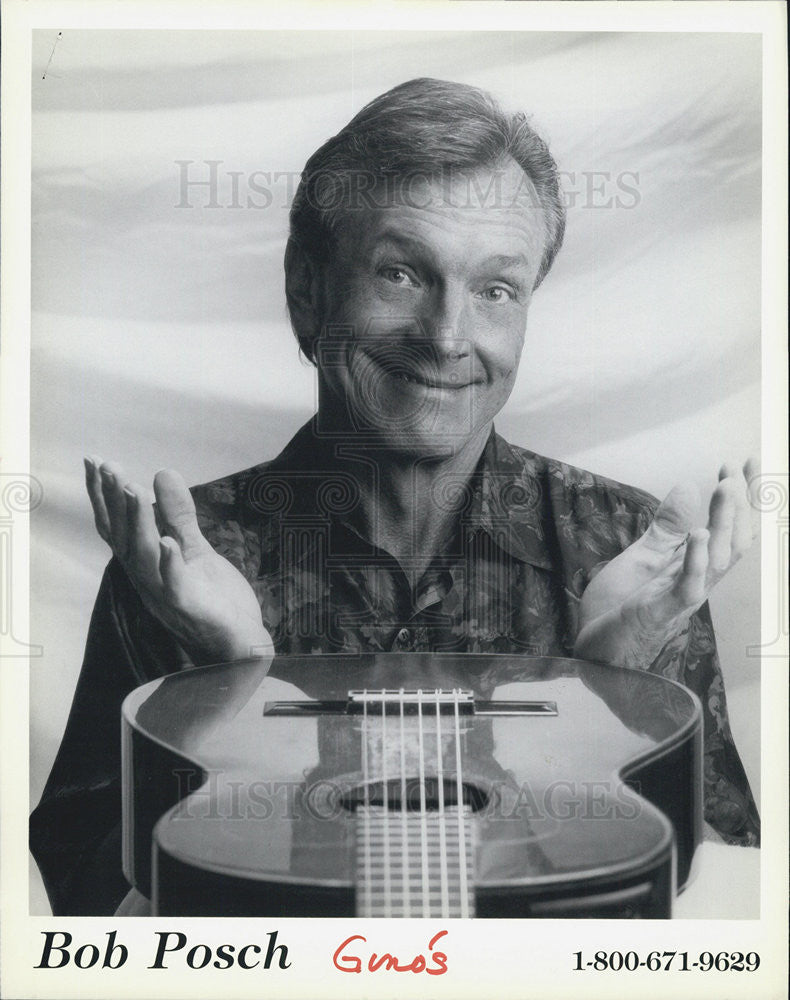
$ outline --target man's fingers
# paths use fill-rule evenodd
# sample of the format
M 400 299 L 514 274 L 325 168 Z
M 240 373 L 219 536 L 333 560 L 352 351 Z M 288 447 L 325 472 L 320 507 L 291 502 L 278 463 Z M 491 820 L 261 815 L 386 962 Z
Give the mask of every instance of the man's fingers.
M 725 478 L 719 482 L 711 498 L 708 525 L 710 536 L 708 544 L 709 568 L 712 577 L 717 578 L 725 573 L 731 564 L 732 556 L 732 538 L 736 515 L 736 500 L 737 484 L 733 478 Z
M 734 462 L 726 462 L 719 471 L 719 481 L 731 480 L 733 487 L 733 495 L 735 503 L 735 513 L 732 531 L 732 540 L 731 563 L 736 562 L 748 550 L 757 534 L 758 526 L 758 513 L 756 493 L 758 485 L 759 463 L 751 457 L 741 468 Z
M 170 604 L 178 605 L 178 596 L 181 590 L 184 571 L 184 563 L 179 544 L 175 539 L 163 535 L 159 540 L 159 571 L 162 581 L 164 593 Z
M 112 545 L 109 516 L 104 499 L 100 474 L 99 470 L 102 462 L 98 456 L 86 456 L 84 459 L 86 488 L 90 499 L 93 511 L 95 524 L 98 534 L 108 545 Z
M 729 478 L 737 478 L 742 472 L 736 463 L 727 460 L 721 467 L 719 471 L 718 478 L 719 481 Z
M 137 584 L 155 592 L 160 588 L 161 584 L 158 567 L 160 558 L 159 543 L 159 533 L 157 529 L 150 497 L 147 490 L 136 484 L 129 483 L 124 488 L 127 517 L 127 565 Z
M 159 524 L 163 533 L 172 537 L 178 542 L 183 557 L 188 559 L 190 555 L 205 548 L 205 541 L 198 526 L 195 508 L 191 495 L 181 475 L 173 470 L 162 470 L 155 475 L 154 488 L 157 503 Z
M 756 538 L 759 532 L 759 518 L 761 507 L 759 494 L 761 479 L 761 472 L 759 460 L 752 456 L 744 463 L 743 473 L 747 486 L 747 498 L 750 509 L 750 522 L 752 539 Z
M 742 557 L 750 547 L 754 536 L 754 530 L 752 522 L 753 511 L 751 507 L 749 496 L 749 485 L 746 475 L 748 463 L 741 469 L 737 469 L 732 477 L 735 484 L 735 519 L 732 534 L 732 562 L 736 561 Z
M 158 510 L 153 509 L 149 492 L 139 485 L 128 482 L 122 466 L 113 462 L 102 462 L 97 456 L 89 456 L 84 459 L 86 486 L 91 501 L 97 531 L 140 584 L 155 590 L 162 583 L 159 574 L 160 553 L 159 544 L 160 530 L 175 539 L 182 555 L 187 558 L 196 551 L 204 549 L 206 544 L 199 529 L 192 497 L 182 477 L 172 470 L 163 470 L 153 480 Z
M 750 456 L 744 464 L 742 471 L 747 484 L 752 485 L 753 481 L 757 479 L 760 475 L 761 470 L 760 465 L 760 461 L 754 456 Z
M 692 484 L 682 484 L 674 487 L 657 509 L 649 529 L 644 538 L 649 545 L 665 547 L 669 545 L 675 547 L 683 541 L 693 525 L 700 503 L 699 490 Z
M 690 533 L 687 541 L 682 572 L 680 577 L 679 596 L 683 610 L 695 609 L 701 605 L 707 596 L 706 580 L 709 562 L 709 532 L 705 529 L 696 529 Z
M 126 484 L 126 475 L 121 465 L 111 462 L 103 462 L 99 470 L 103 497 L 108 516 L 112 548 L 116 556 L 123 561 L 126 557 L 128 545 L 127 540 L 127 525 L 126 500 L 123 488 Z

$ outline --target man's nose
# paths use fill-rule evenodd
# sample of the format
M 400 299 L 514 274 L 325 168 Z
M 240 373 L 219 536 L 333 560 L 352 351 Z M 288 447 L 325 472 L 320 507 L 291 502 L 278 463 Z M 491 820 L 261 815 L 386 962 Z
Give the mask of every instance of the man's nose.
M 467 357 L 471 354 L 470 337 L 471 333 L 469 304 L 464 289 L 454 283 L 449 282 L 435 289 L 426 305 L 421 324 L 425 335 L 441 358 L 452 361 Z

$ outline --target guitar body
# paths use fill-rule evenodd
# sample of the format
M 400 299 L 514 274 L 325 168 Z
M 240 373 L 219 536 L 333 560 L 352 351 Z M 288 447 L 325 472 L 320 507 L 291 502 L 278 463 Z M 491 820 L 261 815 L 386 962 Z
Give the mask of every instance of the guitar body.
M 351 657 L 280 657 L 188 670 L 148 684 L 128 696 L 123 707 L 124 871 L 161 915 L 320 916 L 670 917 L 675 892 L 688 881 L 702 830 L 701 713 L 696 697 L 680 685 L 649 674 L 559 658 L 464 654 L 380 654 Z

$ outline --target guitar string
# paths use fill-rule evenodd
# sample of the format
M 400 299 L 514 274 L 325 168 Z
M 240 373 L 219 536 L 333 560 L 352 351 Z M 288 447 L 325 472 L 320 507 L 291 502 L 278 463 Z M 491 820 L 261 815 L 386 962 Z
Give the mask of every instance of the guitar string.
M 423 692 L 420 688 L 417 693 L 418 719 L 419 769 L 421 845 L 423 917 L 430 917 L 429 880 L 427 846 L 427 827 L 425 773 L 423 720 L 422 704 L 423 700 Z
M 469 917 L 467 869 L 466 865 L 466 844 L 463 811 L 463 792 L 460 729 L 459 696 L 459 689 L 453 688 L 455 727 L 456 777 L 457 812 L 458 828 L 458 842 L 460 873 L 461 911 L 461 917 Z
M 440 692 L 437 688 L 434 693 L 436 712 L 436 740 L 437 762 L 438 808 L 440 850 L 440 875 L 442 910 L 441 915 L 449 918 L 449 898 L 447 860 L 446 831 L 445 805 L 444 798 L 442 749 L 441 744 L 441 725 Z
M 407 797 L 405 751 L 404 687 L 401 687 L 399 693 L 400 725 L 400 737 L 401 741 L 400 750 L 401 790 L 400 802 L 401 808 L 401 835 L 403 859 L 402 864 L 403 900 L 404 917 L 411 917 L 410 892 L 409 881 L 410 877 L 407 818 Z
M 391 859 L 389 817 L 387 759 L 386 734 L 386 691 L 382 688 L 381 697 L 381 748 L 382 762 L 381 767 L 382 797 L 383 807 L 382 811 L 384 827 L 383 831 L 384 847 L 384 879 L 385 917 L 392 917 L 391 878 Z
M 371 856 L 370 807 L 368 749 L 367 741 L 368 735 L 367 688 L 363 692 L 362 752 L 363 778 L 363 817 L 364 860 L 363 869 L 365 877 L 365 894 L 366 916 L 372 916 L 372 889 Z
M 434 689 L 436 724 L 437 781 L 441 915 L 450 917 L 449 871 L 447 848 L 448 834 L 444 782 L 441 717 L 442 691 Z M 423 713 L 424 690 L 418 689 L 417 696 L 422 875 L 423 917 L 431 914 L 430 864 Z M 371 734 L 368 711 L 367 688 L 363 693 L 362 750 L 364 822 L 363 830 L 366 915 L 373 916 L 372 889 L 372 851 L 369 740 Z M 459 690 L 453 688 L 456 770 L 456 811 L 459 858 L 460 900 L 461 917 L 469 917 L 468 876 L 466 865 L 466 832 L 463 820 L 463 795 Z M 381 770 L 384 859 L 384 916 L 393 916 L 392 895 L 391 841 L 386 750 L 387 729 L 386 716 L 387 692 L 381 689 Z M 400 733 L 401 837 L 403 848 L 402 878 L 404 915 L 411 916 L 409 859 L 405 756 L 405 693 L 402 687 L 399 692 Z

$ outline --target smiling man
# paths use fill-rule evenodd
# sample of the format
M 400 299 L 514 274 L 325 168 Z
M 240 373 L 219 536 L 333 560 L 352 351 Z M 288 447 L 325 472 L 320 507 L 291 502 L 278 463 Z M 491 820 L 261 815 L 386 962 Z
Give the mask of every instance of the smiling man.
M 705 734 L 705 813 L 711 833 L 733 844 L 757 844 L 759 820 L 730 729 L 706 596 L 752 542 L 748 489 L 754 470 L 723 467 L 710 503 L 707 529 L 694 529 L 694 491 L 677 486 L 660 506 L 648 494 L 507 444 L 492 423 L 511 393 L 522 354 L 531 299 L 563 241 L 564 213 L 554 160 L 523 115 L 505 115 L 487 94 L 464 85 L 415 79 L 377 98 L 309 159 L 294 201 L 285 261 L 288 308 L 302 352 L 316 364 L 320 399 L 316 415 L 274 460 L 189 491 L 175 472 L 160 472 L 155 479 L 156 513 L 145 488 L 128 482 L 120 465 L 87 459 L 87 483 L 98 530 L 113 550 L 92 620 L 83 668 L 64 740 L 32 825 L 32 843 L 56 913 L 111 913 L 128 890 L 119 866 L 120 770 L 117 721 L 122 699 L 133 687 L 185 664 L 232 660 L 274 647 L 278 653 L 409 651 L 517 653 L 581 657 L 664 674 L 693 688 L 703 703 Z
M 529 304 L 545 250 L 547 225 L 534 188 L 516 162 L 505 156 L 499 163 L 478 168 L 468 175 L 417 179 L 383 206 L 346 214 L 335 232 L 332 258 L 320 272 L 304 250 L 292 245 L 289 302 L 296 329 L 320 334 L 306 349 L 316 349 L 319 374 L 319 419 L 322 432 L 348 443 L 365 439 L 381 459 L 372 466 L 353 459 L 344 465 L 361 495 L 362 532 L 396 559 L 415 588 L 433 556 L 445 550 L 459 513 L 452 505 L 435 503 L 436 485 L 465 483 L 472 476 L 490 435 L 493 419 L 510 396 L 523 348 Z

